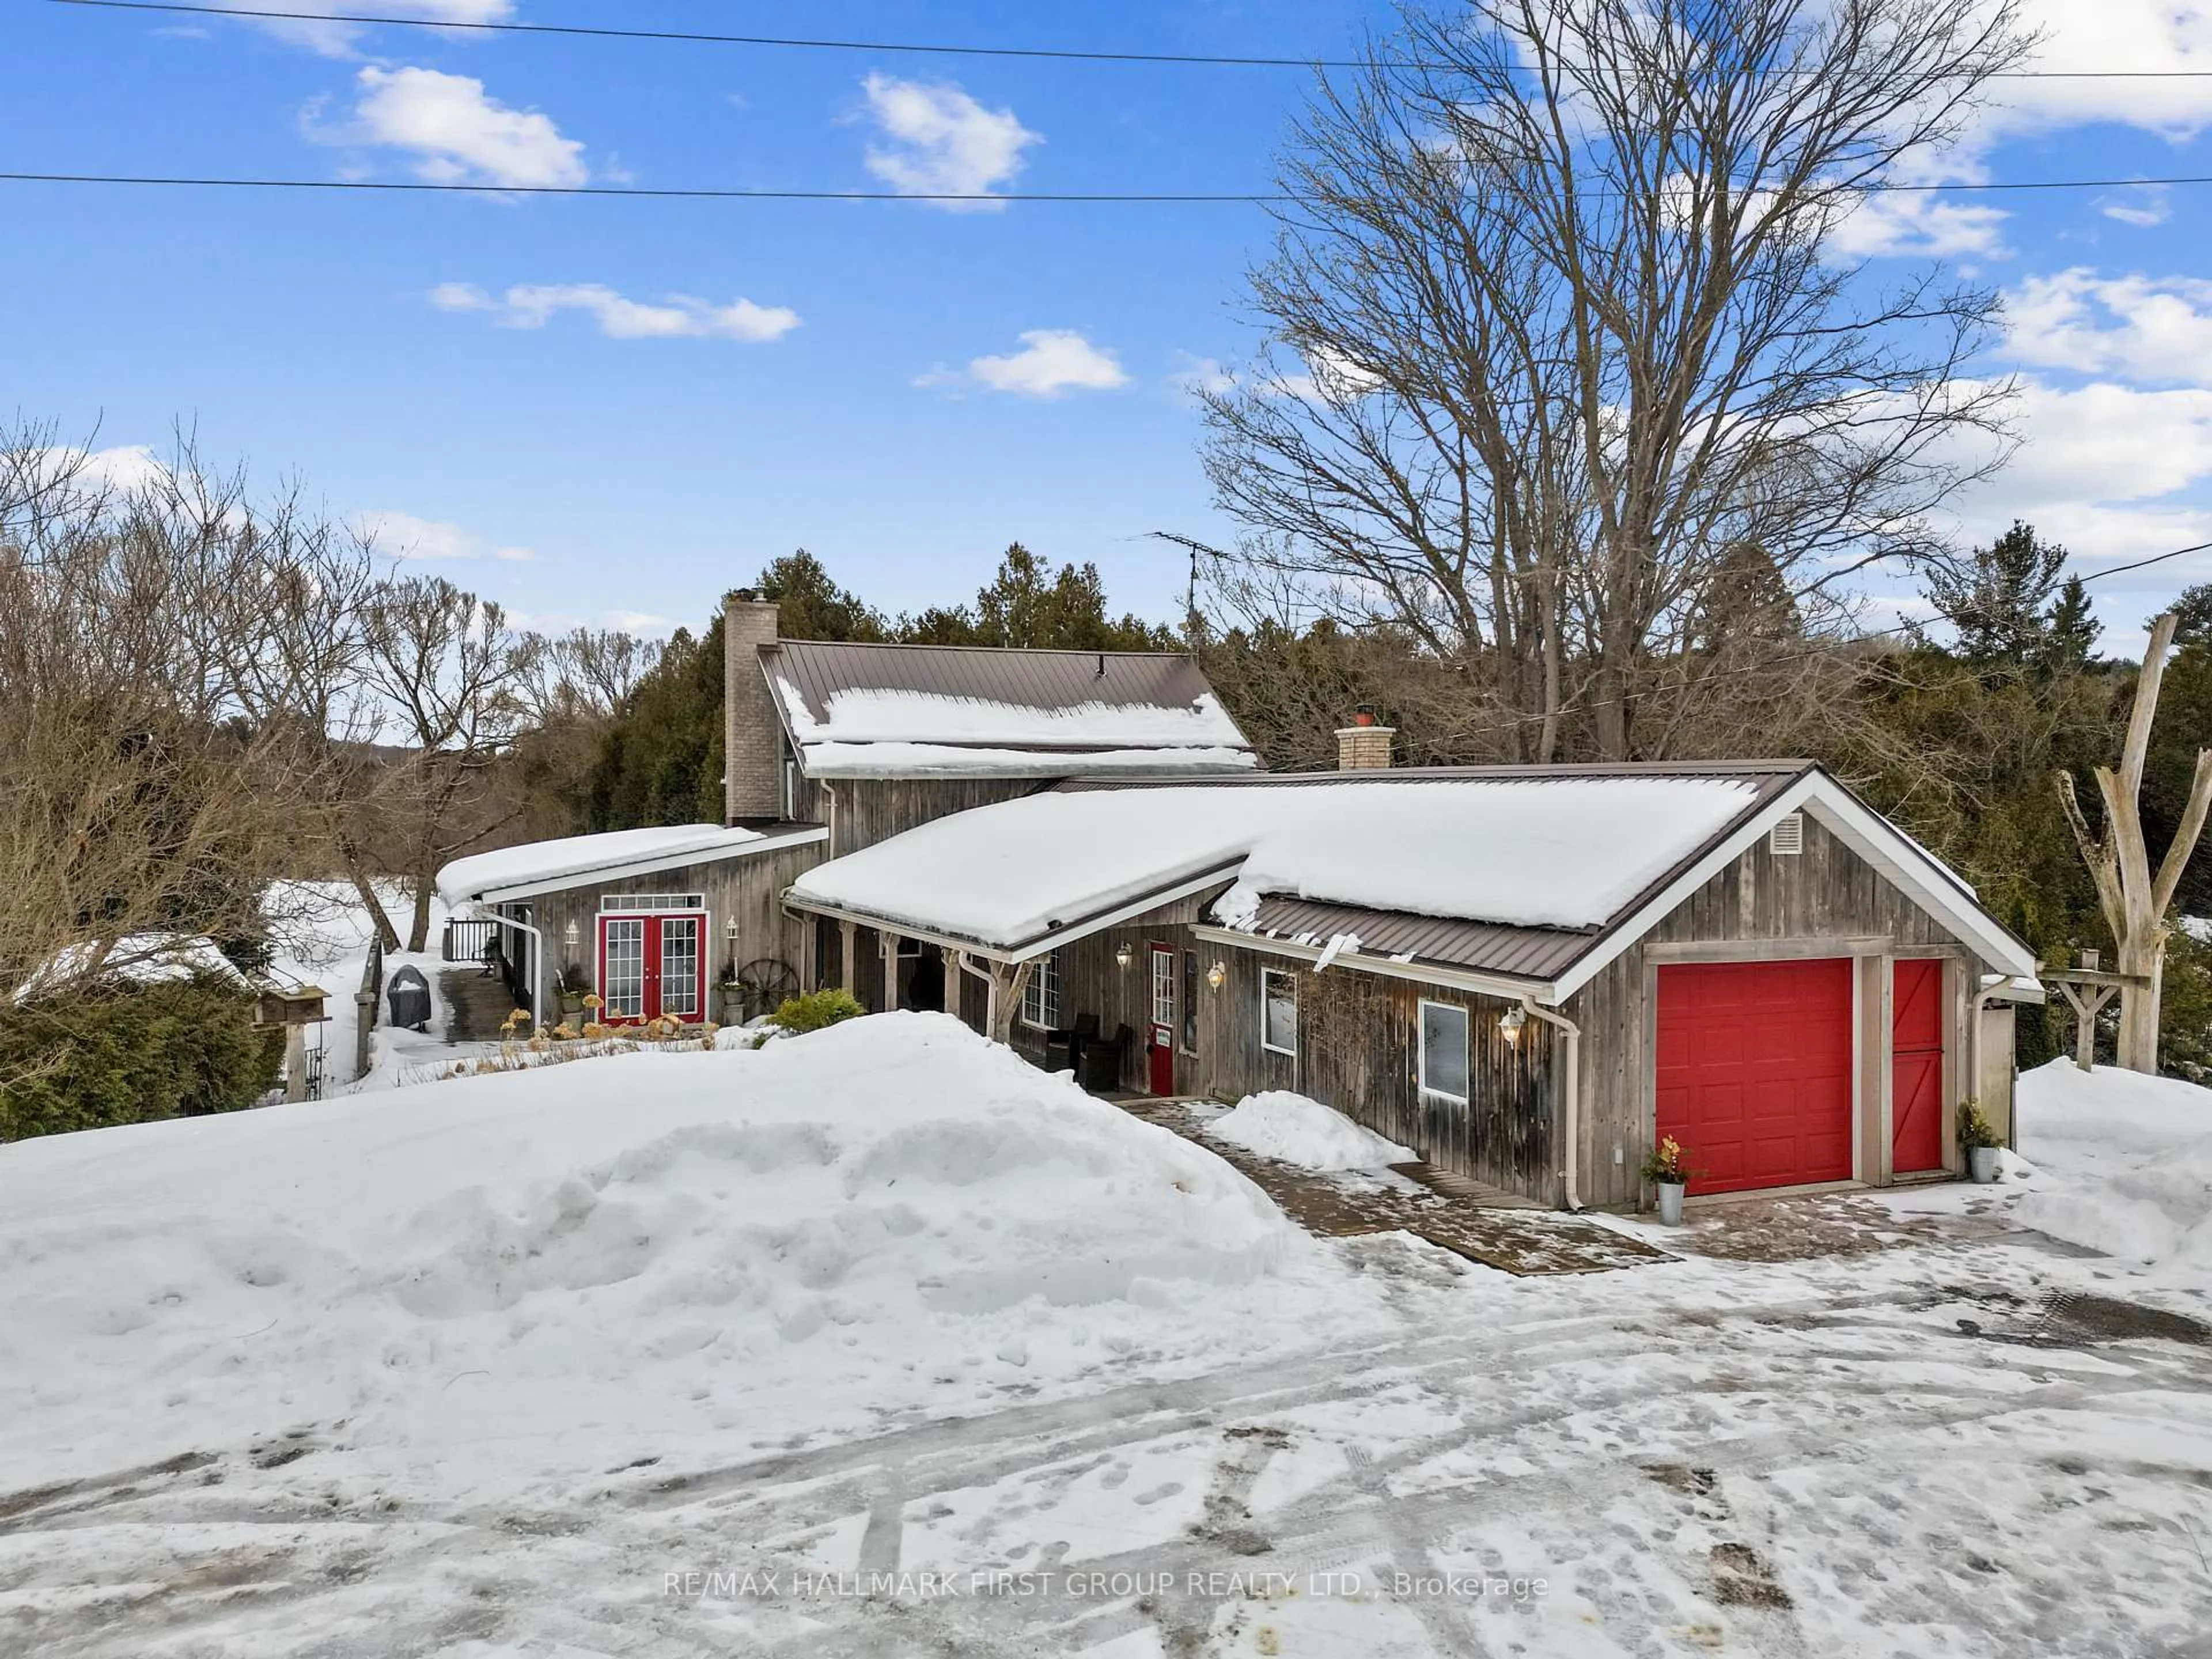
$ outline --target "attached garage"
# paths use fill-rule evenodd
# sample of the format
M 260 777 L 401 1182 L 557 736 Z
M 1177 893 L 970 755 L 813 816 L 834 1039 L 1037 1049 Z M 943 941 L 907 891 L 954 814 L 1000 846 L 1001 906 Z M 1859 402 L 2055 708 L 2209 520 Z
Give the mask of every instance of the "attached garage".
M 1853 971 L 1850 958 L 1668 965 L 1659 968 L 1655 1098 L 1657 1134 L 1674 1137 L 1690 1151 L 1692 1194 L 1850 1180 L 1853 1176 Z

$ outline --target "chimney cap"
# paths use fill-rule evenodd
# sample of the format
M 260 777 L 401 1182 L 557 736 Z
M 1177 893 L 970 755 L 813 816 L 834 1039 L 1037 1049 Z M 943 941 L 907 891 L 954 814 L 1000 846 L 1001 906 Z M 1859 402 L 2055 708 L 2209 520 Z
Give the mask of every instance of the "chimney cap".
M 749 587 L 741 587 L 735 590 L 732 596 L 738 602 L 749 604 L 757 602 L 758 597 L 755 589 Z
M 1362 703 L 1356 706 L 1352 714 L 1351 725 L 1358 727 L 1370 727 L 1378 725 L 1372 704 Z

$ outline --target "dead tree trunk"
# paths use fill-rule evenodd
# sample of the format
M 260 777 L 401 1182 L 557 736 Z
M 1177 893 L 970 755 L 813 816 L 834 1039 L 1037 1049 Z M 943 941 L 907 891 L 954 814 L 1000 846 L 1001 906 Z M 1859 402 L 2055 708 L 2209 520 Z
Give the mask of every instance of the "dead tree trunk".
M 2137 977 L 2122 988 L 2118 1060 L 2123 1069 L 2157 1073 L 2160 989 L 2166 944 L 2172 931 L 2166 916 L 2212 804 L 2212 749 L 2197 754 L 2189 799 L 2172 843 L 2154 876 L 2149 862 L 2138 808 L 2142 775 L 2166 664 L 2179 617 L 2170 611 L 2155 623 L 2138 681 L 2119 769 L 2099 767 L 2094 775 L 2106 815 L 2103 838 L 2093 835 L 2078 800 L 2070 773 L 2056 775 L 2061 803 L 2094 883 L 2104 915 L 2115 939 L 2120 974 Z

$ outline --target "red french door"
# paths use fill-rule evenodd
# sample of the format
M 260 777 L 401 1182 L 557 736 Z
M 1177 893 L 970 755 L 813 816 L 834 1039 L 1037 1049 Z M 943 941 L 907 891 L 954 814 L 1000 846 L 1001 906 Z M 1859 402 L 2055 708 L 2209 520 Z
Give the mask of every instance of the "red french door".
M 706 917 L 699 914 L 602 916 L 599 920 L 599 991 L 604 1004 L 599 1016 L 605 1024 L 634 1024 L 665 1017 L 691 1024 L 704 1018 L 704 946 Z
M 1895 963 L 1893 1004 L 1893 1175 L 1931 1172 L 1942 1168 L 1943 965 L 1940 959 L 1904 959 Z
M 1158 1097 L 1175 1094 L 1174 1046 L 1176 1021 L 1176 952 L 1169 946 L 1155 944 L 1149 948 L 1150 992 L 1147 1051 L 1147 1085 L 1150 1093 Z

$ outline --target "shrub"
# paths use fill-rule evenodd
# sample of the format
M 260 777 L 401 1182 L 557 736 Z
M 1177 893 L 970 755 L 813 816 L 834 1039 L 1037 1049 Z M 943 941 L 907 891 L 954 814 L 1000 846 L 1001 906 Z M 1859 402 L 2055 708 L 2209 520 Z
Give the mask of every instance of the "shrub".
M 788 999 L 769 1017 L 774 1024 L 794 1034 L 814 1031 L 866 1014 L 866 1010 L 850 993 L 838 988 L 827 988 Z
M 1999 1146 L 2002 1144 L 1978 1101 L 1970 1097 L 1961 1102 L 1958 1110 L 1957 1142 L 1961 1152 Z
M 198 975 L 149 984 L 113 983 L 84 994 L 0 1009 L 0 1142 L 94 1127 L 235 1110 L 252 1105 L 274 1084 L 282 1057 L 283 1033 L 253 1030 L 254 998 L 242 985 L 218 975 Z

